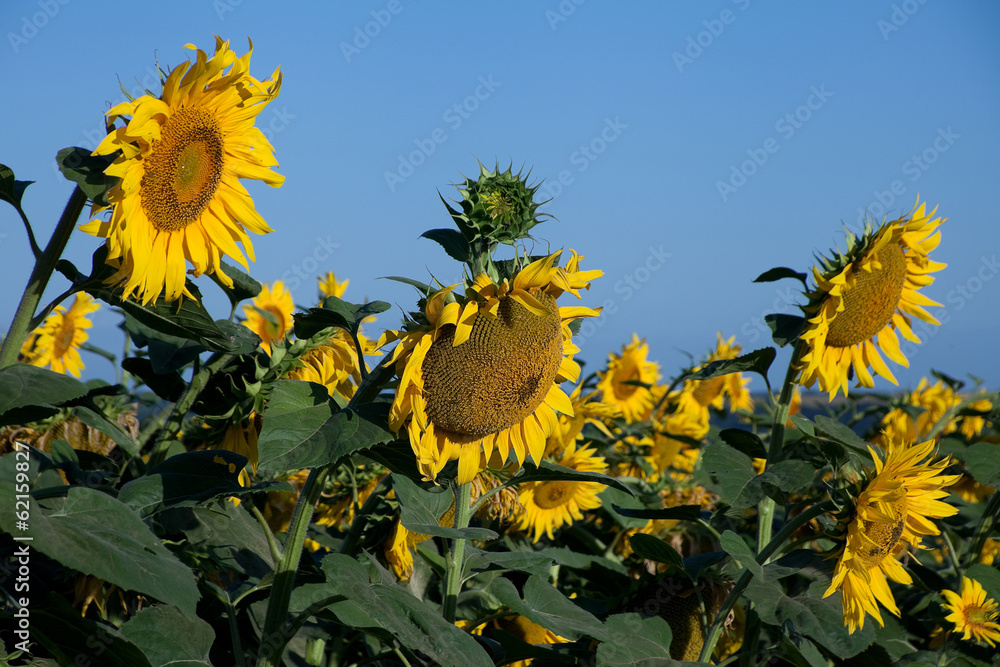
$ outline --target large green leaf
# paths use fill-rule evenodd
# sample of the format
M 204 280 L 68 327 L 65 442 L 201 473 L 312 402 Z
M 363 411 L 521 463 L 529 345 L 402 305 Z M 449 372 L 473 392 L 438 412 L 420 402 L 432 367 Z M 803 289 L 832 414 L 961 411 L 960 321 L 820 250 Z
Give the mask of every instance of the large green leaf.
M 772 332 L 772 340 L 777 344 L 782 347 L 796 340 L 801 334 L 805 324 L 805 318 L 796 315 L 778 314 L 771 314 L 765 316 L 765 321 Z
M 613 510 L 624 517 L 628 517 L 649 520 L 682 520 L 695 521 L 701 518 L 702 509 L 700 505 L 683 505 L 658 509 L 638 509 L 626 508 L 615 505 L 611 505 Z
M 388 403 L 366 404 L 338 411 L 322 385 L 299 381 L 282 380 L 274 383 L 263 417 L 263 425 L 258 441 L 259 469 L 269 471 L 312 467 L 336 461 L 360 449 L 391 441 L 394 437 L 387 427 Z
M 498 578 L 491 583 L 489 589 L 504 606 L 559 635 L 572 640 L 587 636 L 604 641 L 612 639 L 610 633 L 597 618 L 572 602 L 546 581 L 544 577 L 530 576 L 524 586 L 524 599 L 523 602 L 512 582 L 503 578 Z
M 238 496 L 261 491 L 283 490 L 278 487 L 291 488 L 284 484 L 267 482 L 249 487 L 241 487 L 239 477 L 247 462 L 246 457 L 224 450 L 198 450 L 172 456 L 143 475 L 125 484 L 121 489 L 118 499 L 142 517 L 146 518 L 168 507 L 191 506 L 216 497 Z
M 743 429 L 735 428 L 731 428 L 719 431 L 719 437 L 725 442 L 736 449 L 753 458 L 767 458 L 767 451 L 761 439 L 756 435 Z
M 427 238 L 436 242 L 442 246 L 450 257 L 460 262 L 465 262 L 469 261 L 471 254 L 471 250 L 469 242 L 462 233 L 457 230 L 448 228 L 440 228 L 427 231 L 421 234 L 421 238 Z
M 141 649 L 153 667 L 183 667 L 210 666 L 209 653 L 215 638 L 215 633 L 210 625 L 199 618 L 189 618 L 173 607 L 162 605 L 142 609 L 121 627 L 121 634 Z
M 50 591 L 45 597 L 33 598 L 30 613 L 30 631 L 32 639 L 40 644 L 55 657 L 59 665 L 85 665 L 105 667 L 154 667 L 141 650 L 119 630 L 113 626 L 84 618 L 59 594 Z
M 630 546 L 637 556 L 668 565 L 668 570 L 684 571 L 684 564 L 682 556 L 670 545 L 661 539 L 654 536 L 641 533 L 635 533 L 629 539 Z
M 343 596 L 360 607 L 365 614 L 407 648 L 421 653 L 434 664 L 449 665 L 462 665 L 466 667 L 492 667 L 493 663 L 484 650 L 469 634 L 443 619 L 439 611 L 397 585 L 370 582 L 365 568 L 355 560 L 343 554 L 329 554 L 323 559 L 322 568 L 326 576 L 326 584 L 311 584 L 302 587 L 310 598 L 319 599 L 323 596 L 335 597 Z
M 194 617 L 199 594 L 193 573 L 164 547 L 150 531 L 149 527 L 124 504 L 99 491 L 83 487 L 71 487 L 58 509 L 43 511 L 34 498 L 30 499 L 30 534 L 33 538 L 32 547 L 70 568 L 97 577 L 124 589 L 141 593 L 178 607 L 189 617 Z M 14 512 L 1 512 L 0 528 L 9 533 L 14 533 Z M 13 465 L 13 457 L 1 457 L 0 465 Z M 1 489 L 9 497 L 13 497 L 13 488 Z
M 759 475 L 755 473 L 750 457 L 725 444 L 715 442 L 704 451 L 703 464 L 706 471 L 715 478 L 720 488 L 720 495 L 725 502 L 736 509 L 744 509 L 754 506 L 767 495 L 769 485 L 787 493 L 797 491 L 812 481 L 815 474 L 814 469 L 804 461 L 788 460 L 780 462 Z
M 20 211 L 23 194 L 28 185 L 32 184 L 33 181 L 16 181 L 14 173 L 7 165 L 0 164 L 0 201 L 6 201 Z
M 87 386 L 70 376 L 22 363 L 17 363 L 0 369 L 0 425 L 17 422 L 8 421 L 3 417 L 12 410 L 32 406 L 57 405 L 81 397 L 88 392 Z
M 242 300 L 251 299 L 259 295 L 262 290 L 262 285 L 241 268 L 233 265 L 225 261 L 221 261 L 217 270 L 209 276 L 226 294 L 234 309 Z M 218 276 L 219 271 L 223 273 L 233 281 L 233 287 L 227 287 Z
M 106 193 L 118 182 L 118 178 L 105 175 L 105 171 L 116 158 L 112 155 L 91 155 L 91 151 L 78 147 L 69 147 L 59 151 L 56 157 L 59 168 L 66 179 L 77 184 L 84 193 L 90 200 L 103 205 L 107 205 Z
M 787 267 L 775 267 L 764 272 L 754 279 L 754 283 L 772 282 L 787 278 L 793 278 L 802 282 L 805 288 L 806 284 L 807 274 L 799 272 Z
M 543 553 L 528 551 L 485 551 L 466 544 L 465 551 L 465 572 L 500 571 L 513 570 L 546 577 L 553 563 L 553 558 Z
M 137 446 L 130 436 L 117 423 L 112 421 L 105 415 L 85 406 L 77 406 L 73 408 L 74 414 L 85 424 L 106 435 L 121 448 L 124 453 L 130 458 L 139 455 Z
M 979 582 L 983 587 L 987 593 L 987 598 L 991 598 L 995 600 L 1000 600 L 1000 570 L 994 567 L 980 563 L 976 563 L 968 568 L 964 575 Z M 956 588 L 955 592 L 959 592 Z
M 212 550 L 214 559 L 221 564 L 239 573 L 258 579 L 266 575 L 273 569 L 274 563 L 268 543 L 261 527 L 252 516 L 244 503 L 237 507 L 229 502 L 221 505 L 199 506 L 177 512 L 185 517 L 191 517 L 194 521 L 186 521 L 185 533 L 189 541 L 194 545 Z
M 303 339 L 310 338 L 326 328 L 337 327 L 345 329 L 356 334 L 365 318 L 378 314 L 387 310 L 391 307 L 387 302 L 377 301 L 361 304 L 354 304 L 330 295 L 325 299 L 321 308 L 311 308 L 305 313 L 298 313 L 294 315 L 296 336 Z
M 419 534 L 455 539 L 462 538 L 480 540 L 491 540 L 499 536 L 494 531 L 482 528 L 467 528 L 459 531 L 453 527 L 440 525 L 439 520 L 453 505 L 453 494 L 446 489 L 442 489 L 437 492 L 422 488 L 403 475 L 392 474 L 393 488 L 400 503 L 401 512 L 400 519 L 406 529 Z
M 717 360 L 707 364 L 699 370 L 692 373 L 688 378 L 694 380 L 705 380 L 739 372 L 755 372 L 762 376 L 767 384 L 768 382 L 767 372 L 776 355 L 775 348 L 768 347 L 759 349 L 733 359 Z
M 668 667 L 677 663 L 670 659 L 669 649 L 672 639 L 672 633 L 669 625 L 663 618 L 656 616 L 644 618 L 638 614 L 630 613 L 614 615 L 608 618 L 605 623 L 610 638 L 597 646 L 596 663 L 599 667 L 652 667 L 656 665 Z
M 812 553 L 803 550 L 802 553 L 794 552 L 794 558 L 787 557 L 762 565 L 757 562 L 755 554 L 740 535 L 727 529 L 720 537 L 720 545 L 739 565 L 748 570 L 760 581 L 773 582 L 801 571 L 803 564 L 803 556 L 810 557 Z
M 975 480 L 981 484 L 995 487 L 1000 486 L 1000 447 L 988 442 L 981 442 L 970 446 L 962 453 L 961 457 Z
M 817 436 L 828 438 L 859 454 L 868 455 L 868 443 L 852 431 L 849 427 L 835 419 L 821 415 L 815 416 L 815 432 Z

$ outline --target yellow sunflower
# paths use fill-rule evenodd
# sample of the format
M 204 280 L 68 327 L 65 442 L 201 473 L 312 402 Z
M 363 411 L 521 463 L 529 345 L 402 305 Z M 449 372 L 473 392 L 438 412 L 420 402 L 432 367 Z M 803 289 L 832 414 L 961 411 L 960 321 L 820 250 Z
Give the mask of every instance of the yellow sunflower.
M 931 519 L 955 515 L 958 510 L 940 500 L 948 495 L 944 488 L 954 483 L 960 477 L 941 474 L 949 464 L 949 459 L 928 463 L 922 462 L 933 454 L 933 440 L 920 444 L 893 448 L 885 456 L 885 462 L 874 449 L 869 448 L 875 464 L 874 474 L 856 499 L 832 582 L 824 598 L 841 589 L 844 622 L 851 633 L 863 627 L 866 614 L 873 617 L 884 626 L 878 607 L 878 602 L 898 617 L 899 612 L 885 577 L 903 585 L 913 582 L 896 558 L 908 545 L 918 547 L 923 536 L 941 534 Z
M 557 480 L 523 484 L 518 488 L 520 502 L 524 509 L 519 518 L 519 528 L 534 533 L 534 542 L 538 542 L 543 533 L 554 540 L 554 530 L 583 518 L 582 511 L 596 508 L 602 504 L 598 496 L 606 486 L 596 482 L 586 482 Z M 557 464 L 574 470 L 604 473 L 608 467 L 603 457 L 596 455 L 594 449 L 584 448 L 577 450 L 574 444 L 569 444 Z
M 92 297 L 85 293 L 79 292 L 68 310 L 62 306 L 57 306 L 37 330 L 31 333 L 20 350 L 25 363 L 44 368 L 49 367 L 57 373 L 67 373 L 80 378 L 80 372 L 84 366 L 78 350 L 89 338 L 87 330 L 93 325 L 87 316 L 97 310 L 99 306 Z
M 996 646 L 995 642 L 1000 642 L 1000 625 L 996 622 L 998 617 L 997 604 L 993 599 L 987 599 L 985 591 L 979 582 L 963 576 L 960 594 L 949 590 L 941 591 L 947 602 L 944 606 L 951 613 L 945 618 L 955 625 L 956 631 L 963 632 L 962 639 L 988 643 L 992 647 Z
M 256 473 L 259 459 L 258 446 L 258 438 L 262 423 L 261 417 L 253 412 L 249 417 L 229 425 L 218 448 L 220 448 L 246 457 L 254 473 Z M 239 472 L 239 483 L 241 487 L 248 487 L 251 482 L 250 475 L 245 468 Z M 237 507 L 240 503 L 240 498 L 230 496 L 229 500 Z
M 272 342 L 283 338 L 292 325 L 294 305 L 291 293 L 285 290 L 283 281 L 274 281 L 273 288 L 263 284 L 259 295 L 253 299 L 251 305 L 243 306 L 246 318 L 245 326 L 255 332 L 261 339 L 261 347 L 270 354 Z
M 298 360 L 301 364 L 288 372 L 287 379 L 313 382 L 325 386 L 331 397 L 340 397 L 345 400 L 352 398 L 357 386 L 361 381 L 360 363 L 364 363 L 364 353 L 374 353 L 367 340 L 359 333 L 359 341 L 363 347 L 360 359 L 353 341 L 344 330 L 338 330 L 326 342 L 302 355 Z
M 565 268 L 554 265 L 558 253 L 539 259 L 497 284 L 481 273 L 467 289 L 465 298 L 447 302 L 457 284 L 435 293 L 427 300 L 424 312 L 428 325 L 384 333 L 380 345 L 399 340 L 391 358 L 400 379 L 390 413 L 390 426 L 394 432 L 406 429 L 420 469 L 427 480 L 433 480 L 449 460 L 458 460 L 458 483 L 468 483 L 497 452 L 502 463 L 512 454 L 520 464 L 529 456 L 540 463 L 547 439 L 557 428 L 557 413 L 573 414 L 572 401 L 559 387 L 559 382 L 578 379 L 580 369 L 572 357 L 579 349 L 571 341 L 570 321 L 595 316 L 601 311 L 583 307 L 560 307 L 556 301 L 564 291 L 578 296 L 601 271 L 579 271 L 580 257 L 573 250 Z
M 320 307 L 326 298 L 333 296 L 338 298 L 342 298 L 349 284 L 349 279 L 339 281 L 333 272 L 328 272 L 318 279 L 319 290 L 321 295 L 320 302 Z
M 610 352 L 607 370 L 598 373 L 599 380 L 597 387 L 605 404 L 618 407 L 625 420 L 630 423 L 648 418 L 656 401 L 653 389 L 660 379 L 659 365 L 655 362 L 647 361 L 648 348 L 644 339 L 640 340 L 637 335 L 633 333 L 632 341 L 623 347 L 620 356 Z
M 849 375 L 852 368 L 859 386 L 874 387 L 874 380 L 868 368 L 897 385 L 896 380 L 880 355 L 879 349 L 895 362 L 905 367 L 909 362 L 900 350 L 897 331 L 914 344 L 921 342 L 911 329 L 911 315 L 932 324 L 940 324 L 922 306 L 941 306 L 918 291 L 935 280 L 929 274 L 944 268 L 944 264 L 931 261 L 927 255 L 940 243 L 940 233 L 934 231 L 945 219 L 933 218 L 936 209 L 926 215 L 925 204 L 920 204 L 909 214 L 895 221 L 884 223 L 875 231 L 869 224 L 861 237 L 848 236 L 846 254 L 837 253 L 833 258 L 818 257 L 824 268 L 813 267 L 816 289 L 808 293 L 809 302 L 804 308 L 807 321 L 800 340 L 807 346 L 800 360 L 802 385 L 809 388 L 818 380 L 821 391 L 829 392 L 831 400 L 840 389 L 847 396 Z
M 743 410 L 753 413 L 753 402 L 747 387 L 750 381 L 750 377 L 744 377 L 741 372 L 727 375 L 706 380 L 685 380 L 682 388 L 676 395 L 677 410 L 700 416 L 704 427 L 707 431 L 710 407 L 720 411 L 724 409 L 727 398 L 732 411 Z M 733 359 L 741 355 L 742 347 L 734 342 L 735 336 L 724 339 L 718 331 L 716 347 L 708 355 L 704 362 L 697 370 L 714 361 Z
M 546 458 L 554 456 L 560 452 L 570 443 L 575 442 L 582 437 L 582 431 L 586 424 L 591 424 L 609 438 L 613 437 L 604 422 L 610 422 L 621 413 L 617 407 L 608 405 L 595 400 L 596 392 L 592 392 L 584 396 L 582 392 L 582 385 L 578 385 L 569 395 L 573 410 L 573 414 L 560 414 L 556 430 L 548 439 L 544 454 Z
M 254 124 L 256 116 L 278 95 L 281 82 L 280 70 L 262 83 L 248 73 L 252 49 L 240 58 L 217 36 L 215 54 L 210 58 L 199 49 L 195 63 L 182 63 L 167 75 L 160 98 L 147 95 L 119 104 L 106 112 L 110 120 L 130 116 L 126 125 L 114 129 L 94 151 L 95 156 L 121 152 L 105 173 L 122 180 L 107 195 L 112 209 L 110 220 L 96 219 L 81 227 L 84 232 L 107 239 L 108 261 L 118 270 L 109 282 L 124 285 L 124 296 L 136 296 L 144 305 L 165 292 L 167 302 L 190 296 L 185 287 L 186 263 L 192 264 L 194 276 L 216 273 L 224 284 L 232 287 L 232 280 L 220 268 L 221 255 L 226 255 L 247 268 L 245 254 L 254 261 L 253 246 L 245 230 L 261 234 L 272 231 L 260 215 L 239 179 L 257 179 L 277 188 L 285 179 L 270 169 L 277 165 L 270 142 Z

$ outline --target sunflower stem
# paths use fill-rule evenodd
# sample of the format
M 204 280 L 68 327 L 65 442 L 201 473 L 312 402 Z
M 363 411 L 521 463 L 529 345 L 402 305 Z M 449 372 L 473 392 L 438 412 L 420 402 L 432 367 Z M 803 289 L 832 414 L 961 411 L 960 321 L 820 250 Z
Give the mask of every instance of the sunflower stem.
M 452 543 L 446 563 L 446 584 L 443 614 L 446 621 L 453 623 L 455 619 L 457 604 L 457 598 L 461 588 L 463 566 L 464 562 L 465 538 L 455 538 Z M 455 501 L 455 522 L 454 527 L 458 530 L 462 530 L 468 527 L 471 515 L 470 509 L 471 483 L 461 485 L 453 484 L 453 490 Z
M 293 513 L 285 540 L 284 550 L 281 559 L 276 563 L 271 593 L 268 603 L 262 635 L 261 649 L 266 652 L 258 666 L 262 667 L 276 667 L 281 664 L 281 656 L 285 645 L 290 636 L 285 636 L 285 627 L 290 598 L 294 585 L 295 577 L 309 525 L 319 497 L 331 470 L 331 464 L 321 467 L 312 469 L 303 488 Z
M 826 500 L 811 507 L 795 517 L 783 526 L 779 532 L 758 554 L 755 559 L 758 564 L 764 565 L 771 556 L 798 530 L 814 518 L 829 511 L 836 509 L 836 503 L 831 500 Z M 708 632 L 699 658 L 699 662 L 707 662 L 713 651 L 720 637 L 726 619 L 737 601 L 749 584 L 753 575 L 749 570 L 745 570 L 721 606 Z M 751 650 L 754 648 L 744 646 L 744 650 Z
M 62 254 L 87 199 L 82 190 L 77 185 L 70 197 L 48 244 L 37 260 L 0 350 L 0 369 L 16 362 L 18 355 L 30 330 L 31 321 L 58 260 Z
M 765 466 L 765 471 L 781 460 L 784 446 L 785 424 L 788 418 L 789 410 L 799 374 L 798 362 L 805 349 L 805 344 L 800 339 L 795 345 L 786 373 L 779 398 L 775 405 L 766 461 Z M 775 508 L 775 501 L 769 497 L 765 497 L 758 505 L 758 538 L 757 543 L 759 552 L 771 541 L 772 527 Z

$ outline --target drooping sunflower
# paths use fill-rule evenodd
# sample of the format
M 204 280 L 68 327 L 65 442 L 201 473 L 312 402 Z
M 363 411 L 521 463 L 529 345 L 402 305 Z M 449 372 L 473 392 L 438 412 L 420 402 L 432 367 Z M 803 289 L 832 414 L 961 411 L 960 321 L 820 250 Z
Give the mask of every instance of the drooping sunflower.
M 996 646 L 995 642 L 1000 642 L 1000 626 L 998 622 L 997 603 L 992 599 L 987 599 L 985 590 L 979 582 L 963 576 L 960 594 L 949 590 L 941 591 L 947 602 L 944 606 L 951 613 L 945 618 L 954 624 L 957 632 L 963 632 L 962 640 L 973 639 L 978 642 L 986 642 L 992 647 Z
M 272 287 L 263 284 L 260 294 L 252 300 L 251 304 L 243 307 L 246 318 L 245 326 L 255 332 L 261 339 L 261 347 L 270 354 L 271 348 L 271 342 L 282 339 L 290 328 L 293 321 L 294 304 L 291 293 L 285 290 L 283 282 L 279 280 L 274 282 Z
M 732 373 L 727 375 L 705 380 L 685 380 L 682 389 L 676 394 L 677 410 L 701 416 L 701 420 L 707 428 L 709 417 L 709 407 L 722 411 L 728 398 L 731 410 L 753 411 L 753 402 L 747 387 L 751 379 L 740 373 Z M 717 345 L 706 357 L 704 363 L 695 370 L 715 361 L 734 359 L 742 353 L 742 347 L 734 342 L 735 336 L 724 339 L 721 332 L 717 332 Z
M 218 36 L 213 57 L 198 49 L 195 63 L 182 63 L 167 75 L 160 98 L 147 95 L 117 105 L 106 113 L 110 120 L 130 116 L 126 125 L 113 129 L 94 152 L 95 156 L 120 153 L 105 174 L 121 179 L 107 195 L 112 209 L 110 220 L 96 219 L 80 227 L 84 232 L 107 239 L 108 261 L 117 271 L 108 281 L 124 285 L 124 294 L 147 304 L 163 293 L 168 302 L 187 296 L 184 277 L 190 262 L 194 276 L 216 273 L 223 283 L 232 287 L 232 281 L 220 267 L 222 254 L 244 266 L 255 257 L 247 230 L 260 234 L 272 231 L 260 215 L 239 179 L 256 179 L 278 188 L 285 178 L 270 169 L 277 165 L 271 144 L 253 122 L 280 91 L 280 69 L 262 83 L 248 73 L 252 49 L 241 58 Z
M 100 307 L 91 296 L 78 291 L 69 309 L 58 305 L 37 330 L 31 333 L 21 348 L 21 355 L 26 363 L 43 368 L 48 367 L 59 373 L 67 373 L 80 378 L 80 372 L 84 366 L 78 350 L 89 338 L 87 330 L 93 325 L 87 316 L 95 311 Z
M 565 268 L 553 265 L 559 253 L 534 261 L 497 285 L 485 273 L 478 275 L 462 299 L 447 302 L 456 285 L 438 291 L 427 300 L 423 314 L 428 324 L 384 333 L 379 345 L 399 340 L 391 358 L 400 379 L 390 413 L 390 426 L 395 432 L 406 428 L 421 471 L 427 480 L 433 480 L 449 460 L 458 460 L 458 480 L 461 485 L 472 480 L 496 451 L 503 466 L 511 453 L 520 465 L 528 456 L 540 463 L 548 437 L 557 429 L 557 413 L 574 414 L 570 399 L 558 386 L 565 380 L 577 380 L 580 370 L 572 357 L 579 349 L 571 341 L 570 321 L 595 316 L 601 311 L 583 307 L 558 306 L 557 299 L 564 291 L 578 296 L 601 271 L 579 271 L 580 257 L 573 250 Z
M 862 236 L 848 235 L 846 252 L 818 258 L 823 266 L 813 268 L 815 289 L 808 293 L 809 303 L 803 307 L 806 323 L 800 340 L 807 346 L 800 360 L 802 385 L 809 388 L 818 380 L 821 391 L 829 392 L 831 400 L 840 389 L 846 396 L 852 367 L 859 386 L 874 387 L 874 380 L 869 369 L 893 383 L 898 383 L 881 356 L 879 350 L 896 363 L 908 367 L 908 361 L 900 349 L 897 331 L 914 344 L 921 342 L 911 328 L 911 315 L 931 324 L 940 323 L 922 307 L 941 305 L 920 293 L 920 289 L 933 283 L 932 273 L 946 266 L 929 259 L 928 255 L 940 242 L 940 233 L 934 230 L 946 219 L 934 218 L 937 208 L 926 214 L 926 204 L 919 204 L 913 211 L 897 220 L 884 223 L 875 231 L 869 222 Z
M 519 518 L 519 528 L 534 533 L 533 541 L 537 543 L 543 534 L 554 540 L 554 530 L 582 519 L 584 510 L 594 509 L 602 504 L 598 495 L 606 488 L 602 483 L 560 480 L 522 484 L 518 490 L 520 502 L 524 509 Z M 575 444 L 569 444 L 557 464 L 574 470 L 605 473 L 608 466 L 604 458 L 596 454 L 594 449 L 584 447 L 576 450 Z
M 832 582 L 823 597 L 831 595 L 837 590 L 841 590 L 844 622 L 851 633 L 864 625 L 865 616 L 870 615 L 883 625 L 878 603 L 897 616 L 899 612 L 885 577 L 902 584 L 912 584 L 911 578 L 896 559 L 908 546 L 918 547 L 923 536 L 940 534 L 932 519 L 948 517 L 957 513 L 958 509 L 940 501 L 949 494 L 943 489 L 954 483 L 959 476 L 942 474 L 950 462 L 948 458 L 935 462 L 924 462 L 933 455 L 934 441 L 928 441 L 921 444 L 894 447 L 885 454 L 885 460 L 873 449 L 869 447 L 875 466 L 874 473 L 856 499 L 849 519 Z
M 620 356 L 610 352 L 608 365 L 605 371 L 598 373 L 599 381 L 597 385 L 603 403 L 619 408 L 624 419 L 629 423 L 642 420 L 649 416 L 656 401 L 656 396 L 653 390 L 660 379 L 659 364 L 647 360 L 648 347 L 644 339 L 640 340 L 634 333 L 631 342 L 623 346 Z

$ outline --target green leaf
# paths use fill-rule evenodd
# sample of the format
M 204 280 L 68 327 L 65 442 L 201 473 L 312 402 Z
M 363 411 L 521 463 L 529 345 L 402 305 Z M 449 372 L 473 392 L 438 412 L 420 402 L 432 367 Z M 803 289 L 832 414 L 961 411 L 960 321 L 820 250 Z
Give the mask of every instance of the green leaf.
M 814 469 L 804 461 L 788 460 L 780 462 L 759 475 L 755 474 L 750 457 L 725 444 L 713 442 L 703 453 L 703 467 L 716 480 L 720 487 L 720 495 L 725 502 L 736 509 L 746 509 L 755 505 L 768 494 L 768 485 L 786 493 L 797 491 L 812 481 L 815 474 Z
M 30 631 L 32 640 L 36 641 L 55 657 L 59 665 L 86 665 L 106 667 L 153 667 L 141 650 L 112 625 L 97 622 L 81 617 L 79 611 L 72 608 L 63 596 L 51 592 L 36 601 L 33 596 L 30 612 Z
M 775 358 L 776 352 L 773 347 L 759 349 L 733 359 L 720 360 L 712 362 L 687 377 L 692 380 L 705 380 L 739 372 L 755 372 L 762 376 L 769 387 L 767 375 L 768 370 Z
M 617 508 L 621 507 L 634 511 L 645 511 L 649 510 L 640 499 L 636 498 L 631 492 L 626 492 L 614 487 L 610 487 L 603 490 L 599 495 L 602 501 L 602 506 L 622 528 L 640 528 L 646 524 L 647 519 L 638 517 L 627 516 L 618 512 Z
M 759 437 L 752 433 L 743 429 L 732 428 L 720 431 L 719 436 L 723 441 L 736 449 L 753 458 L 767 458 L 767 451 L 763 443 Z
M 802 333 L 805 324 L 805 320 L 802 316 L 782 314 L 769 314 L 764 317 L 766 323 L 772 332 L 772 340 L 781 347 L 783 347 L 796 340 Z
M 459 665 L 466 667 L 492 667 L 493 663 L 484 650 L 469 634 L 443 619 L 438 610 L 412 595 L 402 587 L 380 583 L 371 583 L 364 567 L 354 559 L 342 554 L 329 554 L 323 559 L 322 566 L 327 583 L 305 585 L 295 592 L 298 596 L 307 595 L 315 600 L 327 596 L 345 596 L 354 606 L 354 615 L 361 611 L 408 649 L 422 653 L 432 664 Z M 336 612 L 345 602 L 330 606 Z
M 22 363 L 16 363 L 0 369 L 0 425 L 15 423 L 26 423 L 11 411 L 24 407 L 57 405 L 84 396 L 88 391 L 87 386 L 73 377 Z
M 242 300 L 251 299 L 258 296 L 262 290 L 262 285 L 241 268 L 233 265 L 225 261 L 221 261 L 216 271 L 208 276 L 226 293 L 234 309 Z M 231 279 L 233 283 L 232 287 L 226 286 L 218 276 L 219 270 Z
M 311 338 L 328 327 L 339 327 L 356 334 L 365 318 L 376 315 L 390 309 L 390 304 L 382 301 L 376 301 L 363 304 L 354 304 L 333 296 L 325 298 L 322 308 L 311 308 L 305 313 L 294 313 L 295 335 L 302 339 Z
M 682 556 L 671 546 L 662 540 L 651 535 L 636 533 L 629 538 L 631 548 L 639 557 L 668 565 L 668 572 L 672 569 L 683 572 L 685 570 Z
M 258 469 L 269 471 L 307 468 L 337 461 L 358 450 L 393 440 L 394 436 L 387 428 L 388 403 L 366 404 L 338 411 L 329 398 L 325 388 L 317 384 L 288 380 L 275 381 L 263 417 L 263 425 L 258 441 L 259 462 Z
M 971 579 L 978 581 L 983 587 L 987 593 L 987 597 L 996 600 L 1000 599 L 1000 571 L 995 567 L 989 566 L 982 563 L 976 563 L 969 567 L 965 572 L 965 576 Z M 955 591 L 958 594 L 960 586 L 958 586 Z
M 194 505 L 216 497 L 238 496 L 263 490 L 276 490 L 273 483 L 260 484 L 250 487 L 242 487 L 239 483 L 239 475 L 247 463 L 247 457 L 224 450 L 198 450 L 172 456 L 143 475 L 125 484 L 121 489 L 118 499 L 141 517 L 146 518 L 168 507 L 187 506 Z
M 405 476 L 393 474 L 392 479 L 393 486 L 400 503 L 401 512 L 400 519 L 406 529 L 416 533 L 454 539 L 463 538 L 481 540 L 491 540 L 499 536 L 494 531 L 481 528 L 468 528 L 461 530 L 439 524 L 439 520 L 453 504 L 453 494 L 446 489 L 436 492 L 423 489 Z
M 685 505 L 670 507 L 659 509 L 638 509 L 622 507 L 612 504 L 612 509 L 621 516 L 649 520 L 681 520 L 694 521 L 700 519 L 702 510 L 700 505 Z
M 56 159 L 60 170 L 66 179 L 77 184 L 87 197 L 93 202 L 104 205 L 108 204 L 106 194 L 120 179 L 105 174 L 105 170 L 114 162 L 115 156 L 111 155 L 92 156 L 90 151 L 77 147 L 70 147 L 60 150 L 57 154 Z
M 172 402 L 177 402 L 187 387 L 187 384 L 179 372 L 171 371 L 164 374 L 157 374 L 149 358 L 130 357 L 123 360 L 121 365 L 124 371 L 141 379 L 144 384 L 160 398 Z
M 462 233 L 457 230 L 445 228 L 427 230 L 421 236 L 421 238 L 428 238 L 440 244 L 445 250 L 449 256 L 458 261 L 463 263 L 469 261 L 471 254 L 471 250 L 469 242 Z
M 106 415 L 97 412 L 85 406 L 78 406 L 73 408 L 74 414 L 85 424 L 105 434 L 114 441 L 129 458 L 133 457 L 138 455 L 138 448 L 130 436 L 116 423 L 109 420 Z
M 787 278 L 793 278 L 802 282 L 804 287 L 806 286 L 807 274 L 799 272 L 787 267 L 776 267 L 766 271 L 753 280 L 754 283 L 772 282 Z
M 27 186 L 31 185 L 35 181 L 21 181 L 15 180 L 14 173 L 10 168 L 0 163 L 0 200 L 8 202 L 18 210 L 22 211 L 22 198 Z
M 192 519 L 185 522 L 184 532 L 191 544 L 203 548 L 211 549 L 215 562 L 243 575 L 258 579 L 270 573 L 274 565 L 268 543 L 262 529 L 243 503 L 238 507 L 229 502 L 195 507 L 177 511 L 178 516 Z
M 665 667 L 676 663 L 670 659 L 669 647 L 672 641 L 672 633 L 667 621 L 657 615 L 645 618 L 638 614 L 629 613 L 610 616 L 604 623 L 611 638 L 597 646 L 596 663 L 598 667 L 651 667 L 655 665 Z
M 632 496 L 632 491 L 623 483 L 612 477 L 600 473 L 574 470 L 543 460 L 540 466 L 535 466 L 530 460 L 523 463 L 521 471 L 511 479 L 511 484 L 521 484 L 531 482 L 544 482 L 561 480 L 565 481 L 594 482 L 618 489 Z
M 192 571 L 167 550 L 144 523 L 126 505 L 99 491 L 83 487 L 71 487 L 58 510 L 43 511 L 34 498 L 30 499 L 30 533 L 33 538 L 32 547 L 70 568 L 109 582 L 125 590 L 135 591 L 176 606 L 193 619 L 199 595 Z M 14 533 L 14 516 L 12 512 L 2 512 L 0 516 L 0 528 L 10 533 Z M 13 457 L 2 457 L 0 461 L 13 467 Z M 7 488 L 2 491 L 13 498 L 13 488 Z
M 965 463 L 971 475 L 981 484 L 996 487 L 1000 486 L 1000 447 L 992 443 L 986 442 L 981 442 L 970 446 L 963 452 L 961 457 Z
M 554 587 L 549 584 L 544 577 L 530 576 L 524 586 L 524 599 L 523 602 L 512 582 L 503 578 L 495 579 L 488 588 L 504 606 L 561 636 L 574 640 L 586 636 L 605 641 L 610 639 L 611 635 L 597 618 L 568 599 Z
M 395 276 L 383 276 L 378 279 L 392 280 L 392 281 L 410 285 L 416 288 L 424 296 L 431 294 L 434 290 L 431 286 L 419 281 L 405 277 Z
M 486 551 L 467 544 L 465 548 L 466 552 L 465 572 L 502 571 L 513 570 L 546 577 L 553 563 L 553 558 L 542 553 L 527 551 Z
M 815 418 L 815 434 L 820 437 L 824 437 L 834 441 L 853 451 L 866 456 L 870 456 L 868 450 L 868 442 L 858 436 L 848 427 L 835 419 L 818 414 Z
M 773 582 L 801 571 L 805 564 L 811 562 L 811 552 L 799 550 L 803 553 L 793 552 L 794 557 L 780 559 L 761 566 L 756 559 L 756 553 L 750 548 L 742 537 L 733 531 L 725 530 L 720 539 L 720 545 L 741 567 L 750 571 L 755 578 L 764 582 Z
M 153 667 L 193 667 L 197 665 L 210 666 L 209 652 L 215 639 L 215 633 L 210 625 L 199 618 L 189 618 L 173 607 L 161 605 L 142 609 L 121 627 L 121 634 L 141 649 Z

